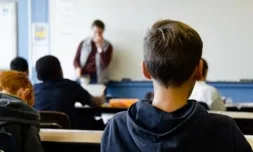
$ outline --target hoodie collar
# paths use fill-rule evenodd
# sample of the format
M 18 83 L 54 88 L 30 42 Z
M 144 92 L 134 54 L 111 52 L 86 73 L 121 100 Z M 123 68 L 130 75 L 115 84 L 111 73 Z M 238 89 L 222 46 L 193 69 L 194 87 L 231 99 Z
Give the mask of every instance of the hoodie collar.
M 128 112 L 127 121 L 128 128 L 132 136 L 136 136 L 138 133 L 138 136 L 142 136 L 142 138 L 150 139 L 154 142 L 160 141 L 161 138 L 165 138 L 169 135 L 174 133 L 179 129 L 180 129 L 182 125 L 186 126 L 188 122 L 196 116 L 197 116 L 199 112 L 203 110 L 203 108 L 198 105 L 196 101 L 192 100 L 189 100 L 187 104 L 181 108 L 173 112 L 169 113 L 161 110 L 153 106 L 149 103 L 144 101 L 138 102 L 129 108 Z
M 0 93 L 0 121 L 14 122 L 18 123 L 22 123 L 34 125 L 39 126 L 40 124 L 40 118 L 38 112 L 34 109 L 28 105 L 26 104 L 20 99 L 13 96 L 8 95 Z

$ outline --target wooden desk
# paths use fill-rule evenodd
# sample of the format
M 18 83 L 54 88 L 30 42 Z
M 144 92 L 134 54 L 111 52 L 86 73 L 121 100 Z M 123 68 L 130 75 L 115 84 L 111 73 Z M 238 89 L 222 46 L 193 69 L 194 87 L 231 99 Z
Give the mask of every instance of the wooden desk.
M 249 107 L 253 108 L 253 103 L 246 103 L 240 102 L 242 103 L 230 104 L 225 104 L 225 107 L 237 107 L 239 109 L 242 107 Z
M 100 144 L 102 136 L 103 131 L 91 131 L 75 130 L 71 130 L 53 129 L 41 129 L 40 133 L 41 141 L 48 142 L 74 143 L 83 143 Z
M 224 115 L 226 115 L 234 119 L 253 119 L 253 113 L 249 112 L 234 112 L 220 111 L 209 111 L 209 113 L 214 113 Z
M 236 104 L 225 104 L 225 106 L 228 112 L 229 111 L 234 111 L 249 112 L 253 112 L 253 103 L 238 103 Z
M 246 138 L 250 145 L 251 145 L 251 146 L 253 150 L 253 136 L 245 135 Z
M 40 135 L 42 143 L 43 142 L 47 142 L 64 143 L 72 143 L 89 144 L 100 144 L 103 132 L 104 131 L 91 131 L 73 130 L 67 130 L 49 129 L 41 129 Z M 248 142 L 250 143 L 251 147 L 253 147 L 253 136 L 249 136 L 247 135 L 245 136 Z

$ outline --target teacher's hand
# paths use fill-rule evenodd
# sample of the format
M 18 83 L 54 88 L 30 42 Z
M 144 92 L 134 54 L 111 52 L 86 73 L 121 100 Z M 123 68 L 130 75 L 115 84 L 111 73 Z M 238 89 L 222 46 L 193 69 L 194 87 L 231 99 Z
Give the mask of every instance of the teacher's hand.
M 96 36 L 94 39 L 94 41 L 98 49 L 98 50 L 102 50 L 103 44 L 104 44 L 104 40 L 102 36 Z M 100 51 L 99 53 L 101 53 Z
M 76 68 L 75 71 L 76 69 L 76 73 L 78 77 L 81 77 L 82 73 L 81 75 L 82 69 L 80 68 Z

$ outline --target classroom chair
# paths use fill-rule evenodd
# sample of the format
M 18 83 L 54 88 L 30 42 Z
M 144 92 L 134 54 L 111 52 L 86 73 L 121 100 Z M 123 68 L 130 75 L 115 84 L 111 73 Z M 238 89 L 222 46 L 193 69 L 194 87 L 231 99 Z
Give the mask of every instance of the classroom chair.
M 41 128 L 53 128 L 58 129 L 56 128 L 61 129 L 70 129 L 71 127 L 71 123 L 69 118 L 66 114 L 62 112 L 48 111 L 40 111 L 39 114 L 40 112 L 41 122 Z

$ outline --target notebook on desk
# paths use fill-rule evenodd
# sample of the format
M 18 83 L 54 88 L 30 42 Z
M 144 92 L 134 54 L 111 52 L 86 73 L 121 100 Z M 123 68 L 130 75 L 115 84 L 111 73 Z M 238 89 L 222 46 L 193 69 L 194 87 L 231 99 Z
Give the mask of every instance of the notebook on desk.
M 82 87 L 86 90 L 93 96 L 103 96 L 105 92 L 106 86 L 101 84 L 82 84 Z

